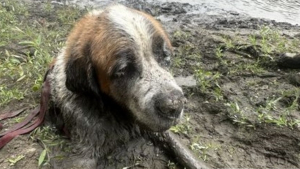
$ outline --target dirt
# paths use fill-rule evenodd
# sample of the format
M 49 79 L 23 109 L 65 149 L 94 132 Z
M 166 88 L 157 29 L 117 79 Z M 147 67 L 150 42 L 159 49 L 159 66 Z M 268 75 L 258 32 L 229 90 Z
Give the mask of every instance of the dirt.
M 191 148 L 201 161 L 214 168 L 300 168 L 300 137 L 299 124 L 295 120 L 300 118 L 298 105 L 283 117 L 284 112 L 289 109 L 294 102 L 299 103 L 298 82 L 297 69 L 280 68 L 276 62 L 284 55 L 275 49 L 270 51 L 267 58 L 260 47 L 255 48 L 247 39 L 254 34 L 258 35 L 263 25 L 278 31 L 280 36 L 290 41 L 300 40 L 300 27 L 291 25 L 287 23 L 278 23 L 274 21 L 252 18 L 229 12 L 221 16 L 217 16 L 201 14 L 189 14 L 188 11 L 193 9 L 193 5 L 176 3 L 166 3 L 161 6 L 144 2 L 128 1 L 127 5 L 149 12 L 160 20 L 169 33 L 175 50 L 175 54 L 171 70 L 178 82 L 183 88 L 188 101 L 185 110 L 185 114 L 179 127 L 171 129 L 187 147 Z M 134 145 L 125 148 L 121 147 L 112 153 L 113 165 L 104 165 L 108 168 L 150 168 L 149 163 L 157 168 L 173 168 L 177 163 L 175 158 L 164 152 L 160 146 L 154 146 L 149 140 L 140 139 L 133 141 Z M 24 135 L 16 138 L 6 146 L 0 150 L 0 168 L 38 168 L 38 159 L 44 147 L 38 141 L 29 139 L 31 135 Z M 51 17 L 42 15 L 43 12 L 36 8 L 31 12 L 36 16 L 31 19 L 43 18 L 47 21 Z M 15 158 L 20 155 L 25 157 L 13 165 L 7 160 Z M 216 49 L 221 49 L 222 58 L 217 57 Z M 229 38 L 234 46 L 226 47 Z M 141 156 L 143 148 L 147 150 L 146 154 Z M 140 163 L 131 164 L 133 158 Z M 294 52 L 300 52 L 300 45 Z M 250 65 L 258 65 L 252 69 Z M 178 164 L 176 168 L 184 168 Z M 48 164 L 42 168 L 49 168 Z M 123 158 L 131 156 L 128 160 Z M 273 105 L 269 102 L 275 101 Z

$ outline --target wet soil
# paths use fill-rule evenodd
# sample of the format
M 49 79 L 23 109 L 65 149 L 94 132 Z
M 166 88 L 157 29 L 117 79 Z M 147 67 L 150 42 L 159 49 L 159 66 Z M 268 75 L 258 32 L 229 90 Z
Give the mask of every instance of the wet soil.
M 264 25 L 277 30 L 281 36 L 291 41 L 300 39 L 300 28 L 289 24 L 242 16 L 236 13 L 228 13 L 222 16 L 217 16 L 201 14 L 186 14 L 193 6 L 188 4 L 172 3 L 165 3 L 161 6 L 135 1 L 127 1 L 126 5 L 151 13 L 160 20 L 170 35 L 175 51 L 171 70 L 178 82 L 183 88 L 188 101 L 182 123 L 176 128 L 171 129 L 187 147 L 192 149 L 199 159 L 213 168 L 300 168 L 300 133 L 298 124 L 291 125 L 296 119 L 300 119 L 298 103 L 296 108 L 290 111 L 280 123 L 280 119 L 293 102 L 299 102 L 297 91 L 298 91 L 297 69 L 282 68 L 276 63 L 283 55 L 275 50 L 267 54 L 273 59 L 265 59 L 264 52 L 247 41 L 250 35 L 257 34 Z M 121 147 L 114 152 L 102 167 L 113 168 L 184 168 L 176 162 L 176 158 L 165 151 L 163 147 L 143 138 L 140 138 L 127 147 Z M 38 168 L 38 158 L 43 149 L 39 142 L 29 139 L 30 135 L 23 135 L 15 139 L 6 146 L 0 150 L 0 168 Z M 9 158 L 15 157 L 21 154 L 25 155 L 23 159 L 13 165 L 8 162 Z M 50 19 L 36 8 L 32 12 L 36 15 L 33 19 L 39 18 Z M 225 46 L 229 39 L 233 42 L 230 48 Z M 281 98 L 272 106 L 268 107 L 276 98 Z M 222 57 L 218 57 L 216 50 L 220 49 Z M 252 69 L 251 65 L 259 65 Z M 49 168 L 48 164 L 43 168 Z

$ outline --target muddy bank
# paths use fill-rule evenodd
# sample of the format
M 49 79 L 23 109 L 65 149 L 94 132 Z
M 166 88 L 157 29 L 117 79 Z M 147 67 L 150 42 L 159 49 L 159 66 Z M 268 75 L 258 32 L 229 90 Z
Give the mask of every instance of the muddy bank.
M 200 159 L 213 168 L 300 168 L 300 163 L 299 98 L 300 92 L 298 88 L 297 74 L 299 70 L 279 67 L 278 62 L 285 53 L 300 53 L 300 31 L 299 27 L 284 23 L 247 17 L 237 13 L 226 12 L 222 15 L 193 14 L 188 11 L 195 10 L 195 6 L 189 4 L 173 3 L 165 3 L 161 6 L 139 1 L 126 1 L 126 5 L 149 13 L 157 17 L 162 23 L 170 35 L 175 52 L 172 62 L 172 72 L 182 86 L 188 101 L 185 114 L 180 124 L 169 129 L 180 137 L 181 141 L 195 153 Z M 125 167 L 132 168 L 183 168 L 177 162 L 176 157 L 164 150 L 164 145 L 159 145 L 147 139 L 136 139 L 130 146 L 117 148 L 102 166 L 106 167 L 121 168 Z M 24 135 L 14 140 L 0 151 L 0 168 L 38 168 L 38 158 L 45 147 L 40 136 L 28 140 L 29 135 Z M 67 29 L 55 11 L 61 9 L 67 11 L 70 7 L 55 3 L 50 4 L 40 0 L 29 7 L 29 16 L 31 22 L 42 20 L 47 29 Z M 7 159 L 14 159 L 20 155 L 25 156 L 12 165 Z M 34 103 L 35 98 L 25 98 L 26 102 Z M 67 147 L 67 142 L 64 146 L 54 150 L 59 152 Z M 46 11 L 49 7 L 53 14 L 51 15 Z M 50 168 L 48 163 L 44 163 L 44 168 Z M 1 107 L 7 110 L 9 103 Z M 80 15 L 87 11 L 81 8 Z M 3 51 L 10 48 L 0 48 Z
M 197 151 L 200 157 L 216 168 L 267 168 L 299 168 L 299 125 L 298 86 L 288 77 L 294 77 L 298 70 L 282 69 L 278 65 L 278 59 L 286 52 L 299 53 L 299 27 L 288 24 L 253 18 L 247 18 L 238 15 L 222 16 L 189 15 L 179 14 L 171 20 L 165 22 L 169 29 L 175 27 L 175 30 L 170 30 L 173 34 L 173 44 L 179 53 L 175 58 L 174 73 L 179 76 L 194 76 L 198 83 L 195 87 L 186 87 L 186 93 L 189 98 L 187 109 L 186 124 L 182 126 L 184 132 L 180 134 L 183 140 L 190 144 L 191 148 Z M 288 43 L 293 41 L 293 45 Z

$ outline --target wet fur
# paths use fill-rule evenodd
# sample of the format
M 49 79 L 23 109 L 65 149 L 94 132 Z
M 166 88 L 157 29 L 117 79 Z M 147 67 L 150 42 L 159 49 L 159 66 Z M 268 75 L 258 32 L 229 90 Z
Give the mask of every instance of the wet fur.
M 75 26 L 68 38 L 66 46 L 53 63 L 54 67 L 49 76 L 51 80 L 51 101 L 52 119 L 59 129 L 71 137 L 74 144 L 73 148 L 77 150 L 76 154 L 88 158 L 91 162 L 81 162 L 85 160 L 74 160 L 74 166 L 93 168 L 99 165 L 100 160 L 117 148 L 127 144 L 132 140 L 167 129 L 178 122 L 179 117 L 167 114 L 171 119 L 161 116 L 152 110 L 156 103 L 154 99 L 165 99 L 160 95 L 156 94 L 175 90 L 177 96 L 183 96 L 181 89 L 170 74 L 158 64 L 157 60 L 163 62 L 164 58 L 154 58 L 172 53 L 171 43 L 161 25 L 147 14 L 119 5 L 108 7 L 105 11 L 93 11 L 82 18 Z M 118 10 L 124 13 L 121 19 L 118 15 Z M 135 18 L 139 24 L 133 23 L 130 17 Z M 181 107 L 178 116 L 182 114 Z

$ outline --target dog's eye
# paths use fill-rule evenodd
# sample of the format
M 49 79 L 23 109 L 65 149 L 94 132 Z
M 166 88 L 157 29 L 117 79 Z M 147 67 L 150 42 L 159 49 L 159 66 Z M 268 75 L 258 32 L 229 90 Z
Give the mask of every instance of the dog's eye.
M 137 66 L 134 62 L 129 62 L 131 61 L 124 63 L 120 62 L 122 63 L 119 62 L 119 64 L 115 65 L 114 70 L 112 76 L 113 79 L 124 79 L 122 78 L 130 79 L 135 77 L 139 77 L 139 74 L 140 72 Z
M 124 64 L 120 66 L 115 72 L 115 76 L 119 78 L 124 76 L 126 72 L 127 64 Z
M 130 71 L 132 66 L 134 62 L 134 54 L 131 49 L 126 49 L 121 51 L 116 54 L 116 62 L 112 70 L 112 77 L 117 78 L 119 78 L 125 76 L 126 74 L 130 74 L 128 72 Z
M 170 64 L 170 59 L 171 53 L 169 49 L 167 48 L 166 44 L 162 38 L 160 37 L 158 38 L 157 38 L 153 41 L 153 45 L 152 45 L 154 56 L 158 63 L 163 66 L 169 66 Z

